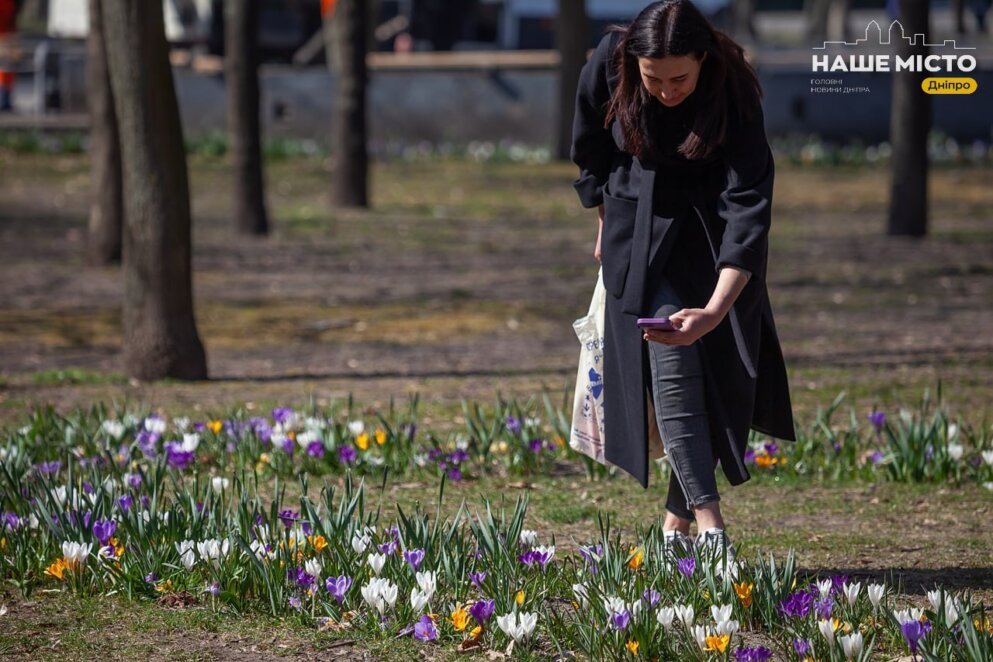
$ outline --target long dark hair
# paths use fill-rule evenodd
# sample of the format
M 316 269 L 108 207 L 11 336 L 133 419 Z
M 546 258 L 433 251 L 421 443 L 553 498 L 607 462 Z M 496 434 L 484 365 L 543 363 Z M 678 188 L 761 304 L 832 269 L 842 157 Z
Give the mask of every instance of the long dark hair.
M 733 111 L 743 119 L 751 116 L 763 96 L 754 68 L 744 58 L 743 48 L 727 35 L 714 27 L 690 0 L 663 0 L 646 6 L 629 26 L 611 25 L 607 30 L 625 33 L 612 56 L 612 63 L 619 75 L 619 82 L 610 101 L 605 123 L 607 128 L 616 117 L 623 133 L 626 150 L 643 158 L 652 150 L 649 120 L 653 99 L 641 80 L 638 57 L 658 58 L 690 55 L 699 61 L 705 56 L 694 93 L 696 111 L 690 132 L 677 151 L 688 159 L 706 158 L 725 141 Z

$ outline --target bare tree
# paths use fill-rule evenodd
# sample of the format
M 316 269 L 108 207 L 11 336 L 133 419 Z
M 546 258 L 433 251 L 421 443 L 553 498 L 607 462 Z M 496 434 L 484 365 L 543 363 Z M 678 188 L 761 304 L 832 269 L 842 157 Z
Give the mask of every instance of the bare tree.
M 332 121 L 331 181 L 330 198 L 332 205 L 343 207 L 368 207 L 368 177 L 369 161 L 367 149 L 367 97 L 368 71 L 366 61 L 369 30 L 368 23 L 369 17 L 362 0 L 337 0 L 333 11 L 325 16 L 325 34 L 327 59 L 335 81 L 335 90 Z
M 891 117 L 892 169 L 887 235 L 924 236 L 927 232 L 928 135 L 931 123 L 931 97 L 922 90 L 922 82 L 927 74 L 904 70 L 893 73 L 893 83 Z M 906 35 L 929 34 L 929 11 L 927 3 L 916 0 L 899 0 L 899 19 Z M 898 45 L 901 57 L 926 56 L 929 49 L 923 44 L 910 45 L 905 39 L 900 39 Z
M 558 0 L 558 20 L 556 26 L 556 41 L 560 59 L 558 82 L 559 94 L 558 133 L 555 149 L 556 159 L 569 160 L 572 137 L 572 119 L 574 115 L 578 81 L 581 70 L 586 61 L 589 38 L 588 24 L 585 0 Z
M 101 18 L 101 0 L 89 0 L 90 25 L 87 40 L 87 98 L 90 121 L 90 148 L 92 198 L 89 218 L 87 244 L 87 260 L 92 265 L 97 266 L 120 262 L 121 258 L 123 211 L 121 157 L 116 118 L 107 65 L 107 56 Z
M 125 218 L 123 237 L 123 338 L 125 370 L 130 377 L 147 380 L 169 377 L 181 379 L 204 379 L 207 375 L 206 356 L 194 320 L 191 275 L 191 224 L 187 170 L 181 125 L 165 37 L 161 1 L 103 0 L 102 15 L 111 85 L 121 145 Z
M 227 118 L 233 177 L 233 210 L 236 231 L 246 234 L 263 235 L 268 233 L 268 219 L 265 205 L 263 169 L 261 147 L 260 99 L 258 69 L 258 47 L 257 43 L 259 8 L 259 0 L 224 0 L 225 51 L 224 56 L 227 93 Z

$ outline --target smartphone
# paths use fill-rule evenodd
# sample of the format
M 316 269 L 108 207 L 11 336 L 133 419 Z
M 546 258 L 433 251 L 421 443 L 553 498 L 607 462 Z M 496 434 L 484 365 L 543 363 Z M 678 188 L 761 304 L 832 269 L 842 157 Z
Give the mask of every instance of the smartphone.
M 673 331 L 677 329 L 667 317 L 662 318 L 640 318 L 636 321 L 638 326 L 644 329 L 651 329 L 669 331 Z

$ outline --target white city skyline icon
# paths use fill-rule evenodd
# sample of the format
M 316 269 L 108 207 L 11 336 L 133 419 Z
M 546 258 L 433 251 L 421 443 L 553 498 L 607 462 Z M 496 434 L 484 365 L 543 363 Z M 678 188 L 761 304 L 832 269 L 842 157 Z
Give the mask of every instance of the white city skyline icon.
M 892 20 L 886 33 L 886 40 L 883 42 L 883 32 L 877 20 L 872 20 L 866 25 L 865 37 L 852 42 L 840 41 L 824 41 L 822 46 L 811 47 L 815 50 L 824 50 L 831 46 L 850 46 L 855 47 L 865 43 L 876 44 L 885 46 L 892 45 L 894 34 L 894 26 L 898 26 L 899 32 L 894 36 L 906 41 L 911 45 L 922 45 L 928 47 L 944 48 L 949 47 L 958 50 L 975 50 L 976 46 L 958 46 L 955 39 L 945 39 L 942 43 L 932 44 L 926 42 L 926 35 L 922 33 L 914 33 L 913 38 L 907 37 L 902 23 L 898 20 Z M 877 37 L 875 42 L 870 41 L 871 31 Z

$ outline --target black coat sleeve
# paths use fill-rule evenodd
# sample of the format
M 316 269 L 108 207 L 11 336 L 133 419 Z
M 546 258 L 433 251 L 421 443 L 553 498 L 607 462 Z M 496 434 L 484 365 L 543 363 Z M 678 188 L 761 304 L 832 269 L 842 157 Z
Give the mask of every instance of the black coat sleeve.
M 607 69 L 611 55 L 612 34 L 608 33 L 602 39 L 581 71 L 578 86 L 572 134 L 571 159 L 580 169 L 580 174 L 573 184 L 584 208 L 594 207 L 603 203 L 603 188 L 606 183 L 615 146 L 610 131 L 603 126 L 610 95 L 607 79 Z
M 718 213 L 726 222 L 716 266 L 718 271 L 725 265 L 736 266 L 751 272 L 754 276 L 765 278 L 774 178 L 774 160 L 764 129 L 764 116 L 760 103 L 750 119 L 732 126 L 725 147 L 727 175 L 726 186 L 719 199 Z

